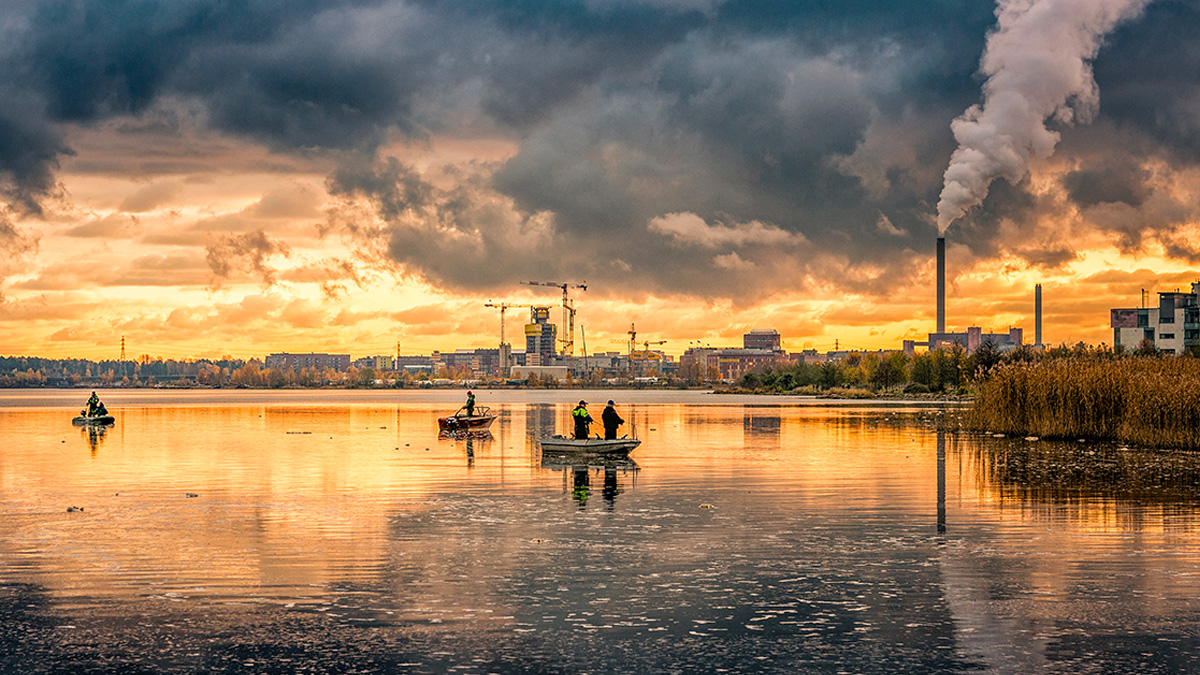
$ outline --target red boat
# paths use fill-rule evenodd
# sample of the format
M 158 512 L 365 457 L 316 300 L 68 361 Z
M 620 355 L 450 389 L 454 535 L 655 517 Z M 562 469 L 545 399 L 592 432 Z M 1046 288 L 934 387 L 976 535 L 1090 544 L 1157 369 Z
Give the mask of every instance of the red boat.
M 465 407 L 461 408 L 452 415 L 438 418 L 439 429 L 444 432 L 465 431 L 486 431 L 498 416 L 490 413 L 490 408 L 483 406 L 476 406 L 473 415 L 467 415 Z

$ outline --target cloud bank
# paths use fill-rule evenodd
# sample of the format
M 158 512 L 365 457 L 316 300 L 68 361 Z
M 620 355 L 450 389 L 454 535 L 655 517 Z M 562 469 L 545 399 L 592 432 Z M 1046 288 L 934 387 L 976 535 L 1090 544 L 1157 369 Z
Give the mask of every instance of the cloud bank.
M 760 0 L 507 2 L 484 0 L 269 0 L 238 4 L 209 0 L 45 0 L 0 4 L 0 198 L 8 215 L 3 245 L 29 252 L 28 224 L 64 213 L 63 167 L 97 178 L 139 176 L 139 187 L 113 199 L 110 211 L 79 217 L 72 236 L 160 245 L 162 259 L 205 257 L 216 281 L 239 275 L 269 284 L 278 276 L 267 261 L 288 250 L 284 231 L 269 223 L 300 219 L 352 244 L 362 262 L 455 292 L 492 294 L 525 279 L 589 280 L 598 294 L 755 302 L 783 289 L 886 297 L 926 285 L 933 239 L 953 221 L 950 238 L 970 263 L 1014 258 L 1030 266 L 1060 267 L 1079 257 L 1078 242 L 1113 241 L 1126 252 L 1156 245 L 1181 261 L 1198 257 L 1187 238 L 1197 223 L 1200 165 L 1200 6 L 1173 0 L 1002 0 L 779 3 Z M 295 167 L 325 176 L 327 196 L 284 190 L 234 215 L 196 218 L 190 231 L 162 210 L 225 168 L 201 156 L 217 144 L 267 156 L 284 184 Z M 121 153 L 79 155 L 82 138 L 102 138 Z M 452 149 L 504 146 L 485 158 Z

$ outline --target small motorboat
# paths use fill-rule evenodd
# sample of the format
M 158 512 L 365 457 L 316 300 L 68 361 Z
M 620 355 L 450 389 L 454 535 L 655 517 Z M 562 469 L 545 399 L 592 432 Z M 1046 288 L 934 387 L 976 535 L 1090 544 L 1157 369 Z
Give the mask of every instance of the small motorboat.
M 102 426 L 115 424 L 115 416 L 104 414 L 106 415 L 82 415 L 74 417 L 72 421 L 73 425 L 80 426 L 90 425 L 97 426 Z
M 578 439 L 558 435 L 542 439 L 540 443 L 543 452 L 566 454 L 577 454 L 619 456 L 627 455 L 640 445 L 641 441 L 635 438 L 605 439 L 596 438 Z
M 453 414 L 438 418 L 439 430 L 443 432 L 453 432 L 464 431 L 475 432 L 487 430 L 498 416 L 490 413 L 490 409 L 485 406 L 476 406 L 473 415 L 467 415 L 465 407 L 461 408 Z

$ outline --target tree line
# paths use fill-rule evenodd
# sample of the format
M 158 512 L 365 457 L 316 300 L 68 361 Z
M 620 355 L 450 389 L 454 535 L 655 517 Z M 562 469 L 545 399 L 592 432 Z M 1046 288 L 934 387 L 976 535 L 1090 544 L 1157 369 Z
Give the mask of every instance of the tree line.
M 1029 345 L 1002 353 L 992 342 L 986 341 L 970 355 L 960 344 L 908 356 L 902 352 L 852 353 L 840 360 L 829 360 L 818 363 L 795 362 L 779 367 L 744 374 L 736 384 L 738 390 L 769 393 L 826 394 L 844 390 L 872 394 L 888 393 L 969 395 L 998 365 L 1058 360 L 1083 356 L 1102 359 L 1164 356 L 1150 344 L 1131 350 L 1110 348 L 1106 345 L 1092 346 L 1080 342 L 1073 346 L 1062 345 L 1046 349 L 1036 349 Z

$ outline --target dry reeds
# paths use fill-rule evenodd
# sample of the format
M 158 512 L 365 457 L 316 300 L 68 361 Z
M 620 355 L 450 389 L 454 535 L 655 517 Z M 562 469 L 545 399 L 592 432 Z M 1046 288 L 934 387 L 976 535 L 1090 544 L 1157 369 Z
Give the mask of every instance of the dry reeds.
M 997 365 L 981 383 L 969 421 L 974 427 L 1000 433 L 1055 438 L 1085 438 L 1114 440 L 1139 446 L 1200 449 L 1200 360 L 1156 357 L 1099 358 L 1091 355 Z

